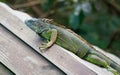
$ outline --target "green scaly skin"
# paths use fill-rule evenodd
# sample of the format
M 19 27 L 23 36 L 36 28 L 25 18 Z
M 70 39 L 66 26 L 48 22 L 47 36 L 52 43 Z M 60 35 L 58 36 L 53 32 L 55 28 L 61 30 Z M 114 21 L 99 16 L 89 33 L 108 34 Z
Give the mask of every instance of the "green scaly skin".
M 115 62 L 111 60 L 111 59 L 107 57 L 103 54 L 97 51 L 87 42 L 82 38 L 72 31 L 68 29 L 62 28 L 51 23 L 52 24 L 43 21 L 42 19 L 38 19 L 32 18 L 34 19 L 27 20 L 25 21 L 26 25 L 32 29 L 34 31 L 44 38 L 48 41 L 50 42 L 46 43 L 44 43 L 41 47 L 40 45 L 40 49 L 44 50 L 44 49 L 48 48 L 54 44 L 52 43 L 55 43 L 60 46 L 70 51 L 75 54 L 79 57 L 84 59 L 92 63 L 107 69 L 107 70 L 111 72 L 115 75 L 120 75 L 120 65 L 119 65 Z

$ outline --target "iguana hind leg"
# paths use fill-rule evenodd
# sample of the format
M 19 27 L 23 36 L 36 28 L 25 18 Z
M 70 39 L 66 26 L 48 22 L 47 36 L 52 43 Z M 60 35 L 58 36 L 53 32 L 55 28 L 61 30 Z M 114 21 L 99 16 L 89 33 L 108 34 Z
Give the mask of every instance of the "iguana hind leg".
M 57 30 L 55 29 L 49 29 L 48 32 L 51 32 L 50 36 L 51 34 L 50 41 L 47 42 L 49 43 L 44 43 L 38 48 L 42 51 L 52 46 L 56 40 L 57 38 Z M 48 40 L 48 39 L 47 38 L 47 40 Z
M 110 67 L 110 63 L 106 63 L 108 62 L 98 56 L 94 54 L 90 54 L 86 56 L 85 59 L 90 62 L 97 65 L 107 69 L 107 70 L 111 72 L 115 75 L 120 75 L 116 70 Z

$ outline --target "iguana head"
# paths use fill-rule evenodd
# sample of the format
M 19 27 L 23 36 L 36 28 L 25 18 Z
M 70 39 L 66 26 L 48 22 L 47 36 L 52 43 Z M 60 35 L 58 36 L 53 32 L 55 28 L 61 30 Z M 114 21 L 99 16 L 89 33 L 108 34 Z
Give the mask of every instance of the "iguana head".
M 37 33 L 41 33 L 42 31 L 46 30 L 47 26 L 48 27 L 46 23 L 45 23 L 40 19 L 32 18 L 34 19 L 31 19 L 25 20 L 25 24 L 30 28 Z

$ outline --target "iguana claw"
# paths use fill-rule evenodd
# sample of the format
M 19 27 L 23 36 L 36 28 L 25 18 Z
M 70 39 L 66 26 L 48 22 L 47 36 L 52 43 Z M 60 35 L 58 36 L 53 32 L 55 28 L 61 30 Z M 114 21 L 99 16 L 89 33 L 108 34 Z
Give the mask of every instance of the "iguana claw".
M 49 48 L 49 47 L 48 43 L 42 43 L 42 44 L 39 48 L 41 52 L 45 51 L 45 49 Z

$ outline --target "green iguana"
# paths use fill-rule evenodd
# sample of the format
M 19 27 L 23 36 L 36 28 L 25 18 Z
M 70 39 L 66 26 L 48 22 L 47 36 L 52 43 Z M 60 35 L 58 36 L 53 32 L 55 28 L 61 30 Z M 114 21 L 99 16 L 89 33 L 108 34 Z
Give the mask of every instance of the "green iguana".
M 107 57 L 103 54 L 93 48 L 88 42 L 71 30 L 66 28 L 67 27 L 62 26 L 62 27 L 58 24 L 54 22 L 50 21 L 51 22 L 47 22 L 47 20 L 43 19 L 38 19 L 34 18 L 32 19 L 26 20 L 25 22 L 28 27 L 29 27 L 38 34 L 44 38 L 48 41 L 47 43 L 43 42 L 44 43 L 40 46 L 40 50 L 44 50 L 50 47 L 55 43 L 60 46 L 68 50 L 77 55 L 77 56 L 86 60 L 101 67 L 105 68 L 109 71 L 113 73 L 115 75 L 120 75 L 120 64 L 119 66 L 116 62 L 112 61 L 109 57 Z

